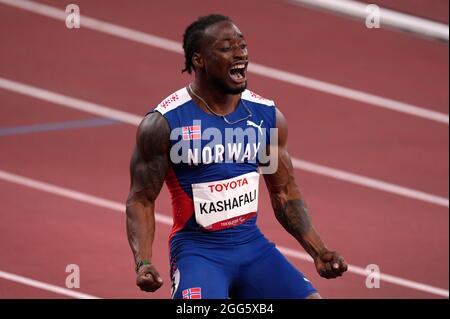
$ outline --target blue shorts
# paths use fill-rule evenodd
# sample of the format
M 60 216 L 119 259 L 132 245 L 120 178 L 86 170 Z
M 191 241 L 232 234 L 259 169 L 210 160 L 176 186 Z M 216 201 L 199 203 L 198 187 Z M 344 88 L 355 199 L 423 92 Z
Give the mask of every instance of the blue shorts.
M 172 298 L 177 299 L 225 299 L 229 298 L 254 299 L 302 299 L 317 292 L 308 279 L 290 263 L 276 248 L 274 244 L 269 242 L 262 234 L 244 243 L 227 245 L 222 243 L 208 243 L 193 241 L 186 243 L 186 238 L 182 246 L 178 247 L 176 255 L 172 252 L 171 256 Z

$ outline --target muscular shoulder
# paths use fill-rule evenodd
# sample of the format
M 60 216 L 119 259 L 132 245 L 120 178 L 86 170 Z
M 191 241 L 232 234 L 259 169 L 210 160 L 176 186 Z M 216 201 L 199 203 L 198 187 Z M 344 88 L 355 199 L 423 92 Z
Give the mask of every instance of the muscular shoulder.
M 241 98 L 248 101 L 268 106 L 275 106 L 275 102 L 272 100 L 265 98 L 258 94 L 247 89 L 242 93 Z
M 148 157 L 152 155 L 159 154 L 167 153 L 169 148 L 170 140 L 170 129 L 166 119 L 160 113 L 156 112 L 152 112 L 145 116 L 145 117 L 140 124 L 137 131 L 136 142 L 137 146 L 144 157 Z
M 276 109 L 276 127 L 278 130 L 278 134 L 279 144 L 280 146 L 285 145 L 287 144 L 288 132 L 288 128 L 287 121 L 285 117 L 281 111 L 277 108 Z
M 167 97 L 160 103 L 158 105 L 155 109 L 155 110 L 163 115 L 179 107 L 187 102 L 191 100 L 191 98 L 186 88 L 182 88 Z

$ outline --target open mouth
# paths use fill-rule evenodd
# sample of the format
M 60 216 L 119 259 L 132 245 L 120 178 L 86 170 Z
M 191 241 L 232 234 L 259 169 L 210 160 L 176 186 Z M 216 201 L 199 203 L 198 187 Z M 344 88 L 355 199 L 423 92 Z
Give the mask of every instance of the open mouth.
M 245 81 L 246 79 L 246 64 L 242 63 L 241 64 L 237 64 L 231 67 L 229 74 L 231 78 L 234 82 L 241 83 Z

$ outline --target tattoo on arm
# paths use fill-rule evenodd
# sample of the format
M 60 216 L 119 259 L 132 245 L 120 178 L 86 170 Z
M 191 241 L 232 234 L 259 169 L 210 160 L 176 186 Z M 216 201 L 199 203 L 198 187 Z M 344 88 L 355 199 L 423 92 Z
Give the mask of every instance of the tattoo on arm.
M 153 202 L 159 194 L 168 168 L 168 162 L 169 142 L 168 137 L 169 133 L 165 120 L 152 114 L 139 129 L 138 133 L 136 146 L 130 163 L 131 189 L 130 195 L 134 198 L 138 198 L 143 201 Z
M 302 199 L 292 199 L 282 203 L 278 201 L 278 207 L 275 211 L 276 218 L 285 229 L 296 239 L 313 258 L 319 256 L 326 248 L 319 235 L 314 228 L 306 206 Z
M 138 130 L 136 141 L 136 145 L 133 152 L 130 165 L 131 185 L 126 207 L 126 214 L 127 218 L 126 222 L 128 238 L 129 243 L 135 258 L 136 263 L 145 259 L 151 261 L 152 251 L 152 246 L 155 230 L 154 203 L 162 187 L 169 165 L 169 159 L 168 152 L 170 145 L 169 137 L 170 131 L 166 120 L 159 114 L 154 113 L 147 116 L 141 124 Z
M 134 198 L 140 198 L 141 200 L 153 202 L 158 195 L 163 183 L 167 169 L 167 161 L 161 156 L 153 156 L 152 161 L 144 161 L 138 158 L 140 155 L 135 151 L 131 162 L 130 169 L 133 181 L 132 182 L 133 191 L 129 194 Z
M 303 247 L 310 255 L 314 258 L 321 254 L 326 248 L 319 235 L 313 225 L 306 206 L 300 191 L 297 186 L 294 175 L 294 171 L 291 159 L 287 149 L 287 125 L 284 116 L 277 110 L 276 117 L 278 132 L 278 169 L 274 174 L 264 175 L 269 192 L 273 209 L 276 217 L 280 223 Z
M 309 232 L 311 228 L 311 220 L 308 213 L 307 207 L 302 199 L 292 199 L 294 200 L 289 200 L 284 203 L 277 209 L 275 211 L 276 218 L 285 229 L 299 241 L 303 236 L 305 234 Z

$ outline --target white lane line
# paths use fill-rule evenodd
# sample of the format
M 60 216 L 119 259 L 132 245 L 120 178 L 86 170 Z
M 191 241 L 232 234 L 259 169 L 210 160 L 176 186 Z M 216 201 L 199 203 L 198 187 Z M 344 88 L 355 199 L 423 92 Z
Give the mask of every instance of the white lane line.
M 36 98 L 84 112 L 99 115 L 103 117 L 134 125 L 138 125 L 143 117 L 96 104 L 50 91 L 13 81 L 0 77 L 0 88 L 15 92 L 21 94 Z
M 339 180 L 344 181 L 379 190 L 397 195 L 406 197 L 442 206 L 449 207 L 449 199 L 408 188 L 393 184 L 367 177 L 320 165 L 298 159 L 292 158 L 293 167 L 306 171 L 317 174 L 334 178 Z
M 123 213 L 125 212 L 125 204 L 98 197 L 52 184 L 36 180 L 15 174 L 0 169 L 0 179 L 12 183 L 60 196 L 85 203 Z M 385 274 L 381 274 L 381 280 L 397 285 L 416 290 L 440 296 L 449 297 L 449 291 L 444 289 L 405 279 L 395 276 Z M 311 262 L 311 258 L 305 253 L 282 246 L 277 247 L 288 256 Z M 166 215 L 156 213 L 155 218 L 157 222 L 170 226 L 172 225 L 172 218 Z M 366 277 L 367 275 L 366 271 L 361 267 L 350 265 L 348 271 L 352 273 Z
M 424 292 L 449 298 L 449 291 L 447 290 L 435 287 L 421 283 L 383 273 L 380 273 L 380 280 L 386 282 L 396 285 L 406 287 L 414 290 L 418 290 Z M 285 255 L 291 257 L 299 259 L 310 262 L 313 262 L 312 258 L 306 253 L 288 248 L 278 246 L 277 248 Z M 364 268 L 352 265 L 349 265 L 348 270 L 350 272 L 361 276 L 366 277 L 371 274 L 370 270 L 367 270 Z
M 18 283 L 40 289 L 52 292 L 58 294 L 68 296 L 73 298 L 82 299 L 101 299 L 101 298 L 91 295 L 64 288 L 32 279 L 14 274 L 6 272 L 0 270 L 0 278 Z
M 449 115 L 444 113 L 433 111 L 425 108 L 410 104 L 356 90 L 288 72 L 255 63 L 249 64 L 249 72 L 265 77 L 300 86 L 341 97 L 383 108 L 442 123 L 449 124 Z M 82 15 L 81 18 L 81 28 L 87 28 L 117 37 L 147 45 L 183 55 L 182 45 L 178 42 L 135 30 Z M 55 19 L 65 21 L 66 15 L 64 11 L 55 7 L 25 0 L 0 0 L 1 3 L 42 15 Z
M 380 7 L 380 27 L 387 26 L 413 32 L 442 40 L 449 41 L 449 26 L 445 24 L 407 14 L 381 7 Z M 362 3 L 358 1 L 348 0 L 288 0 L 298 5 L 302 5 L 329 10 L 342 14 L 358 18 L 365 21 L 371 11 L 368 9 L 369 3 Z
M 117 110 L 104 106 L 78 99 L 11 80 L 0 77 L 0 88 L 1 88 L 66 107 L 112 119 L 132 125 L 138 125 L 143 117 L 137 115 Z M 298 159 L 292 158 L 293 164 L 295 168 L 347 182 L 410 198 L 446 207 L 449 207 L 449 199 L 407 188 L 397 185 L 355 174 Z
M 292 73 L 252 63 L 248 67 L 250 71 L 256 74 L 303 87 L 360 102 L 372 105 L 410 115 L 442 123 L 449 124 L 449 116 L 446 114 L 430 110 L 424 108 L 390 99 L 337 85 L 306 77 Z
M 124 204 L 113 201 L 84 193 L 72 190 L 51 184 L 31 179 L 4 171 L 0 169 L 0 179 L 13 183 L 60 196 L 81 202 L 123 213 L 125 210 Z M 156 214 L 156 221 L 169 225 L 172 225 L 172 218 L 160 214 Z

